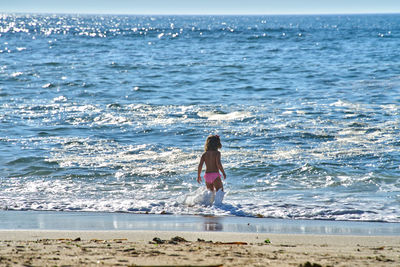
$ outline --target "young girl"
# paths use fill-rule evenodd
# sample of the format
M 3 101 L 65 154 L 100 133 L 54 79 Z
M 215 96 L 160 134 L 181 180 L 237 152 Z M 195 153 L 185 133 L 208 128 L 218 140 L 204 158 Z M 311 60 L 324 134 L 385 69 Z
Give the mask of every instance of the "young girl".
M 223 167 L 221 163 L 221 153 L 217 150 L 223 147 L 221 143 L 218 135 L 209 135 L 205 143 L 205 151 L 202 155 L 198 167 L 198 176 L 197 180 L 200 184 L 202 180 L 201 175 L 202 169 L 204 162 L 206 165 L 206 171 L 204 177 L 206 185 L 209 190 L 217 192 L 221 188 L 223 192 L 223 185 L 221 180 L 221 176 L 219 170 L 221 171 L 226 180 L 226 175 L 224 171 Z

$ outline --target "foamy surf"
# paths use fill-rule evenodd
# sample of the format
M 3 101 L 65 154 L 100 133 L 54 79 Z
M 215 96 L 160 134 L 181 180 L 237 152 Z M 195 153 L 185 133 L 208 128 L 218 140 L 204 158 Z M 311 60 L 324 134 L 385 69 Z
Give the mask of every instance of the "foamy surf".
M 189 193 L 185 198 L 183 202 L 186 205 L 190 207 L 197 206 L 195 205 L 202 206 L 217 206 L 222 205 L 222 203 L 225 193 L 221 189 L 215 193 L 215 192 L 206 189 L 206 188 L 202 187 L 193 192 Z
M 224 198 L 225 192 L 221 189 L 219 190 L 215 193 L 214 201 L 214 205 L 217 206 L 222 205 L 222 202 Z

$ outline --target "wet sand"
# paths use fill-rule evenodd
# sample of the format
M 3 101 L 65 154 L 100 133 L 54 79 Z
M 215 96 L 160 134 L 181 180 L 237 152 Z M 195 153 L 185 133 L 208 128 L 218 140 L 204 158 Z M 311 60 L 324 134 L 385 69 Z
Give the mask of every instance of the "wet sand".
M 98 230 L 102 231 L 113 230 L 145 230 L 160 231 L 219 232 L 258 233 L 281 234 L 301 234 L 334 235 L 395 236 L 400 236 L 400 223 L 365 222 L 351 221 L 311 220 L 296 220 L 246 217 L 228 216 L 206 216 L 186 215 L 152 214 L 113 213 L 91 212 L 34 211 L 0 211 L 0 229 L 9 230 L 21 230 L 25 229 L 34 230 Z
M 258 233 L 202 232 L 162 231 L 102 231 L 38 230 L 0 230 L 0 266 L 400 266 L 400 238 L 396 236 L 377 236 L 276 234 Z

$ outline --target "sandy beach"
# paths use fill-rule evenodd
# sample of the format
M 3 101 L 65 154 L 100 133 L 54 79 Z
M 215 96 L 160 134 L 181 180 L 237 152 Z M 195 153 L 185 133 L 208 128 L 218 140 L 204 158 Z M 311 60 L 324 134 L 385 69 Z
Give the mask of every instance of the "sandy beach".
M 400 266 L 400 238 L 396 236 L 300 235 L 212 232 L 149 231 L 91 231 L 27 230 L 0 230 L 0 266 L 176 266 Z

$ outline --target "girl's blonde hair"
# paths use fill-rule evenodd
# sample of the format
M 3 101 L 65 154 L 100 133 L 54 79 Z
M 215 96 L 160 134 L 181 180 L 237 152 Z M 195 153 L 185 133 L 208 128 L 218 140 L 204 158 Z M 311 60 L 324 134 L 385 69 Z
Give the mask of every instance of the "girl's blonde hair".
M 222 145 L 220 141 L 220 137 L 217 135 L 211 135 L 207 137 L 204 147 L 205 151 L 210 151 L 208 150 L 216 151 L 221 148 L 222 148 Z

